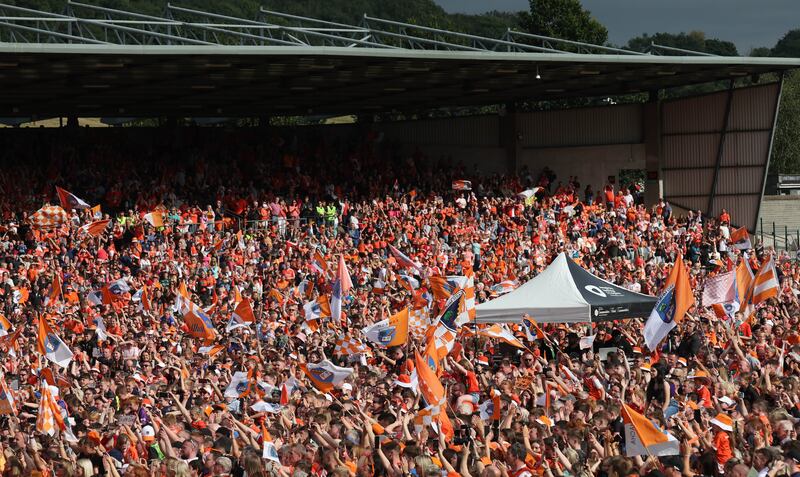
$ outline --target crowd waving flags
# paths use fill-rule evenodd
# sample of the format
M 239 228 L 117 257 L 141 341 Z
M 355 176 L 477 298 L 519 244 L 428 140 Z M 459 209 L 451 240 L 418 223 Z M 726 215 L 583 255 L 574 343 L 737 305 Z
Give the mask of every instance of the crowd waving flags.
M 276 141 L 280 165 L 260 160 L 261 148 L 231 154 L 222 169 L 201 149 L 190 167 L 176 161 L 147 168 L 148 176 L 119 164 L 131 181 L 85 187 L 66 170 L 63 184 L 87 200 L 59 187 L 57 205 L 35 200 L 13 221 L 1 218 L 0 305 L 0 418 L 9 431 L 0 435 L 0 472 L 12 475 L 246 475 L 256 477 L 451 476 L 590 477 L 608 474 L 654 476 L 683 468 L 685 475 L 780 475 L 800 452 L 794 433 L 800 402 L 795 382 L 800 376 L 800 264 L 784 251 L 771 249 L 744 228 L 730 228 L 731 218 L 677 214 L 663 201 L 645 206 L 640 189 L 592 184 L 548 172 L 480 178 L 456 169 L 429 174 L 418 157 L 377 175 L 381 147 L 361 147 L 350 154 L 346 173 L 328 170 L 326 144 L 312 147 L 305 139 L 290 147 Z
M 694 296 L 682 258 L 679 257 L 674 264 L 665 284 L 658 301 L 644 327 L 644 336 L 645 342 L 651 351 L 655 349 L 673 328 L 683 321 L 684 316 L 695 303 Z

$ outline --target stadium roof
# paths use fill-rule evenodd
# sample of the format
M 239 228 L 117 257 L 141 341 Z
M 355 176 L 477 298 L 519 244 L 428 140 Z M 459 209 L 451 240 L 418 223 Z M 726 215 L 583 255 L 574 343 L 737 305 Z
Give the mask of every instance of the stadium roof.
M 13 94 L 0 95 L 0 117 L 95 116 L 249 116 L 359 113 L 398 110 L 407 112 L 443 107 L 481 105 L 522 101 L 605 96 L 642 92 L 800 68 L 800 59 L 774 58 L 722 57 L 654 45 L 650 54 L 509 31 L 499 40 L 364 16 L 363 25 L 355 26 L 261 10 L 256 20 L 240 19 L 168 5 L 162 18 L 72 2 L 68 2 L 64 15 L 0 4 L 0 89 Z

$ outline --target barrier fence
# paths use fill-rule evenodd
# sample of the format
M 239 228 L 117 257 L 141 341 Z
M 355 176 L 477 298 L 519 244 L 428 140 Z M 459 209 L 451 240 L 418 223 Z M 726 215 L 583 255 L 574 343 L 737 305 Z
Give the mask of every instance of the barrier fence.
M 765 247 L 773 247 L 775 250 L 800 251 L 800 229 L 791 229 L 786 225 L 780 226 L 773 221 L 765 223 L 761 218 L 759 224 L 759 228 L 755 234 L 756 236 Z

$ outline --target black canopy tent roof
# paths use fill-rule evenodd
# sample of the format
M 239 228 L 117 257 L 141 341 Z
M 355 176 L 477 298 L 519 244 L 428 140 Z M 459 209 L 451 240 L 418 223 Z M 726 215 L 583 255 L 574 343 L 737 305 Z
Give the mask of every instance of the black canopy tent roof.
M 525 313 L 541 323 L 558 323 L 589 322 L 633 318 L 645 318 L 650 314 L 657 300 L 656 297 L 633 292 L 595 276 L 580 266 L 562 252 L 544 271 L 512 292 L 480 305 L 476 306 L 476 319 L 478 323 L 501 322 L 519 322 Z

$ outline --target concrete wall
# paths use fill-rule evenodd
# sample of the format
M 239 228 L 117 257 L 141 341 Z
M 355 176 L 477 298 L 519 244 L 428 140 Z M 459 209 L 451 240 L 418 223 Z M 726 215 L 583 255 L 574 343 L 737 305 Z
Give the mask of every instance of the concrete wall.
M 547 166 L 555 172 L 557 176 L 556 181 L 566 181 L 570 175 L 577 175 L 583 187 L 588 184 L 592 185 L 595 192 L 605 185 L 608 176 L 615 176 L 619 185 L 618 174 L 621 169 L 645 169 L 645 144 L 624 144 L 620 145 L 588 146 L 575 147 L 524 149 L 518 159 L 518 166 L 527 166 L 531 172 L 535 173 Z
M 553 169 L 561 180 L 576 174 L 582 184 L 592 184 L 595 188 L 603 186 L 609 176 L 617 176 L 621 169 L 646 169 L 643 134 L 642 105 L 632 104 L 522 113 L 511 113 L 504 116 L 486 116 L 378 123 L 370 126 L 373 130 L 382 134 L 384 141 L 400 146 L 404 152 L 409 154 L 418 148 L 433 162 L 442 157 L 451 157 L 453 164 L 464 164 L 468 171 L 477 170 L 483 174 L 503 173 L 526 166 L 535 175 L 545 167 Z
M 496 147 L 474 146 L 470 147 L 443 145 L 419 145 L 404 143 L 400 147 L 403 154 L 411 155 L 417 149 L 424 153 L 428 160 L 436 164 L 440 158 L 450 158 L 453 165 L 463 164 L 468 171 L 478 170 L 480 174 L 486 175 L 507 173 L 507 152 L 504 148 Z
M 765 196 L 761 206 L 760 219 L 756 228 L 756 235 L 761 239 L 761 228 L 763 223 L 763 235 L 765 245 L 770 246 L 773 244 L 772 234 L 774 222 L 776 235 L 775 246 L 783 250 L 784 246 L 786 232 L 788 228 L 789 244 L 789 250 L 797 250 L 797 231 L 800 230 L 800 196 L 792 195 L 779 195 L 777 196 Z

